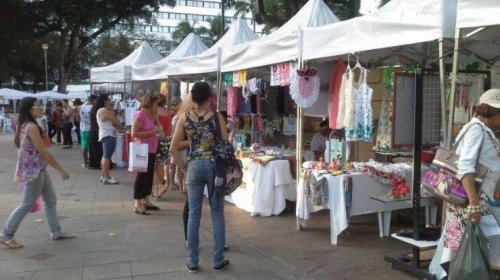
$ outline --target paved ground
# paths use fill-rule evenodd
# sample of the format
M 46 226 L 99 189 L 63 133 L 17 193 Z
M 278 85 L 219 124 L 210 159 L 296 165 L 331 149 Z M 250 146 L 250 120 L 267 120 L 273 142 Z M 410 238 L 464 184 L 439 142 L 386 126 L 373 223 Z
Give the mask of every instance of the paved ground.
M 51 151 L 71 174 L 71 180 L 63 182 L 51 168 L 50 173 L 58 195 L 58 211 L 63 229 L 78 234 L 76 239 L 56 242 L 49 239 L 47 226 L 43 212 L 28 214 L 15 237 L 26 246 L 18 251 L 0 247 L 0 280 L 21 279 L 55 279 L 59 280 L 92 279 L 154 280 L 159 279 L 393 279 L 414 279 L 404 273 L 393 270 L 383 259 L 385 254 L 397 255 L 411 250 L 408 246 L 390 238 L 379 238 L 376 216 L 370 215 L 352 218 L 349 237 L 344 233 L 335 247 L 329 244 L 329 216 L 327 211 L 314 214 L 306 230 L 296 231 L 294 212 L 266 218 L 254 217 L 229 203 L 226 208 L 227 240 L 231 250 L 224 255 L 233 263 L 227 272 L 217 273 L 211 271 L 211 225 L 208 208 L 205 203 L 200 231 L 200 273 L 190 275 L 184 267 L 186 256 L 181 215 L 185 197 L 177 191 L 171 191 L 157 204 L 162 210 L 150 216 L 139 216 L 132 212 L 133 175 L 124 169 L 116 169 L 111 172 L 120 179 L 121 185 L 104 186 L 97 182 L 98 172 L 81 168 L 80 152 L 77 145 L 73 150 L 63 150 L 58 146 L 52 146 Z M 0 134 L 0 220 L 2 224 L 21 199 L 18 185 L 11 181 L 16 158 L 16 152 L 11 135 Z M 36 219 L 43 219 L 43 223 L 37 223 Z

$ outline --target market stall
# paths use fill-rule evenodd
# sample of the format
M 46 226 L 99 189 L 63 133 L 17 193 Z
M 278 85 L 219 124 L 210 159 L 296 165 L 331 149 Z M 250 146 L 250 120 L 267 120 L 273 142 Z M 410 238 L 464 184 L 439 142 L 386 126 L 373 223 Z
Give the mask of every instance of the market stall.
M 97 67 L 91 68 L 91 88 L 96 83 L 115 83 L 122 89 L 121 93 L 134 93 L 132 82 L 132 65 L 143 65 L 152 63 L 158 61 L 163 57 L 146 42 L 144 43 L 129 55 L 123 59 L 113 64 L 102 67 Z
M 331 244 L 336 246 L 338 237 L 342 232 L 348 228 L 350 218 L 354 216 L 373 213 L 377 213 L 379 226 L 379 233 L 380 237 L 389 236 L 390 232 L 390 224 L 392 211 L 396 210 L 412 208 L 411 196 L 404 195 L 395 198 L 388 195 L 393 189 L 391 185 L 380 181 L 369 175 L 356 172 L 339 175 L 334 175 L 328 172 L 315 171 L 311 171 L 306 178 L 301 179 L 301 183 L 297 184 L 297 227 L 305 227 L 311 213 L 325 209 L 330 209 L 330 218 Z M 436 219 L 437 209 L 432 198 L 423 194 L 422 206 L 426 208 L 426 224 L 436 224 Z M 304 184 L 304 181 L 309 179 L 315 183 Z M 318 194 L 314 194 L 316 186 L 316 192 L 325 192 Z M 311 176 L 315 178 L 307 178 Z
M 444 52 L 452 46 L 446 38 L 452 38 L 457 1 L 429 0 L 419 1 L 393 0 L 371 14 L 355 18 L 342 22 L 315 28 L 306 28 L 303 32 L 303 50 L 302 57 L 307 63 L 347 60 L 346 69 L 338 75 L 332 74 L 332 84 L 339 86 L 333 89 L 332 104 L 338 104 L 336 109 L 333 105 L 329 110 L 330 116 L 336 116 L 335 128 L 344 128 L 347 141 L 351 132 L 356 137 L 364 135 L 365 129 L 358 130 L 357 120 L 365 119 L 367 110 L 362 109 L 363 114 L 357 116 L 358 106 L 351 107 L 352 103 L 363 104 L 362 98 L 358 103 L 358 97 L 370 97 L 370 92 L 365 86 L 364 79 L 354 78 L 359 74 L 362 78 L 364 66 L 373 72 L 374 67 L 393 66 L 384 69 L 383 95 L 376 135 L 375 150 L 390 151 L 395 148 L 412 147 L 412 176 L 408 183 L 413 213 L 413 238 L 417 241 L 413 245 L 413 258 L 411 264 L 404 263 L 395 258 L 385 257 L 396 267 L 423 277 L 433 277 L 428 271 L 421 270 L 419 266 L 420 246 L 416 243 L 420 242 L 420 207 L 426 204 L 426 199 L 421 198 L 420 184 L 422 151 L 422 145 L 440 145 L 434 139 L 446 139 L 445 130 L 446 117 L 444 61 Z M 426 126 L 422 127 L 424 109 L 428 109 L 430 103 L 434 108 L 431 120 L 425 120 Z M 350 118 L 342 117 L 341 110 L 356 111 L 354 124 Z M 384 146 L 377 143 L 381 134 L 387 135 L 388 145 Z M 388 187 L 388 194 L 400 193 L 400 187 L 395 190 Z M 346 86 L 341 87 L 347 79 L 347 103 L 345 97 Z M 429 99 L 429 93 L 438 98 Z M 342 104 L 347 104 L 349 108 L 342 108 Z M 374 89 L 368 81 L 368 88 Z M 419 65 L 412 68 L 407 65 Z M 400 203 L 394 200 L 388 203 Z M 419 67 L 429 68 L 425 71 Z M 355 98 L 350 97 L 353 91 Z M 334 227 L 335 219 L 330 226 Z M 352 190 L 357 187 L 353 183 Z M 352 66 L 354 59 L 356 66 Z

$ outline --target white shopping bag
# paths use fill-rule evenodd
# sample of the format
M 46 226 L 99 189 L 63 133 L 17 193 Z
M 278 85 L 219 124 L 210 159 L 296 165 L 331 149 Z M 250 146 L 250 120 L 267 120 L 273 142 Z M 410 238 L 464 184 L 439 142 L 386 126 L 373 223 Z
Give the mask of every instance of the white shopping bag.
M 135 142 L 130 142 L 129 145 L 129 160 L 128 171 L 135 172 L 140 172 L 144 173 L 147 172 L 148 164 L 148 144 L 137 143 Z

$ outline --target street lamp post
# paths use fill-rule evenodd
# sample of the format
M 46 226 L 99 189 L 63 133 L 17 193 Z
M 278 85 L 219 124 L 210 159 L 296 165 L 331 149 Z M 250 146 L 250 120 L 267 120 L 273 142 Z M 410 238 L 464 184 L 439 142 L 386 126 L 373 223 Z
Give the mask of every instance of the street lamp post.
M 42 48 L 44 52 L 45 66 L 45 86 L 47 92 L 48 90 L 48 78 L 47 61 L 47 56 L 48 44 L 42 44 Z

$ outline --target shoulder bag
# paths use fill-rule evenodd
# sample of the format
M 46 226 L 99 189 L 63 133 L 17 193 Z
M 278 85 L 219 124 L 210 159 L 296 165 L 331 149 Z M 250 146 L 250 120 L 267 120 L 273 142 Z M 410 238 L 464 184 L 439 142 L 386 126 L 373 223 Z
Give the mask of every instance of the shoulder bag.
M 235 152 L 232 144 L 228 140 L 223 140 L 219 118 L 219 113 L 216 113 L 215 123 L 216 127 L 215 132 L 216 143 L 213 148 L 215 163 L 215 173 L 214 186 L 216 193 L 223 195 L 229 195 L 237 189 L 242 183 L 243 174 L 241 161 L 235 158 Z
M 476 123 L 470 125 L 462 135 L 457 139 L 451 150 L 440 148 L 437 151 L 431 166 L 431 168 L 423 175 L 421 187 L 429 193 L 445 201 L 454 205 L 462 206 L 467 204 L 468 198 L 464 188 L 461 182 L 457 177 L 458 167 L 458 163 L 460 155 L 456 154 L 456 150 L 461 140 L 472 126 L 477 124 L 481 126 L 483 135 L 478 153 L 476 164 L 476 188 L 479 192 L 479 188 L 488 170 L 486 166 L 480 164 L 478 160 L 480 156 L 484 139 L 484 128 L 482 124 Z

